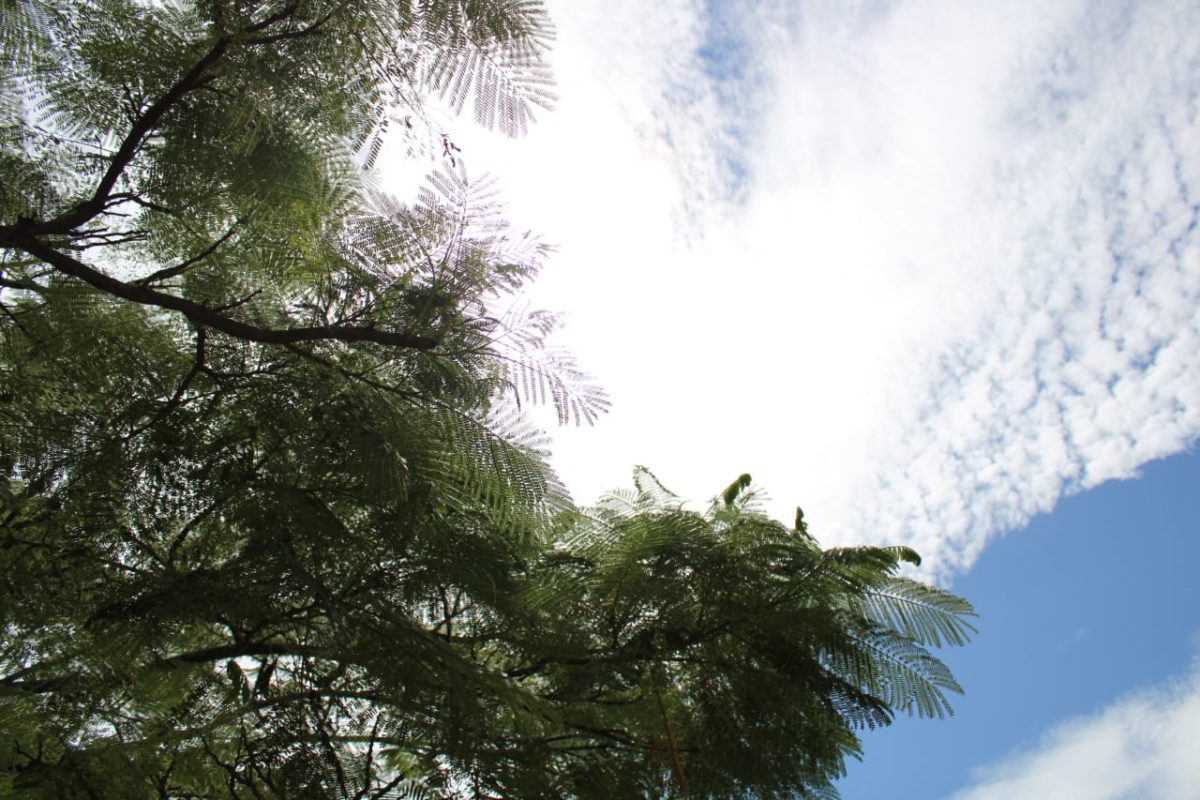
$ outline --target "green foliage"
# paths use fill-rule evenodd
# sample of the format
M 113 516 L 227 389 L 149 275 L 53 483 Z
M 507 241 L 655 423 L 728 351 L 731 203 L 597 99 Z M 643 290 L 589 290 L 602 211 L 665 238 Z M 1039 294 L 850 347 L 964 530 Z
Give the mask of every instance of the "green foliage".
M 895 573 L 916 555 L 900 547 L 821 551 L 801 522 L 790 530 L 757 512 L 748 475 L 737 479 L 704 515 L 690 512 L 647 472 L 589 513 L 577 510 L 545 461 L 544 439 L 522 414 L 523 403 L 550 403 L 562 423 L 593 421 L 606 402 L 568 356 L 545 345 L 557 318 L 513 302 L 547 253 L 538 241 L 505 225 L 493 186 L 449 164 L 411 205 L 375 191 L 367 171 L 389 129 L 425 147 L 421 99 L 434 93 L 461 109 L 472 96 L 476 120 L 516 134 L 552 99 L 542 58 L 551 31 L 540 4 L 518 0 L 188 2 L 0 0 L 0 759 L 0 797 L 423 797 L 826 796 L 861 728 L 889 723 L 896 710 L 940 717 L 954 679 L 925 648 L 965 641 L 967 604 Z
M 789 529 L 757 512 L 748 476 L 742 475 L 703 514 L 689 511 L 646 470 L 637 471 L 634 491 L 611 495 L 588 514 L 580 515 L 526 579 L 525 600 L 547 630 L 559 619 L 572 619 L 571 632 L 555 631 L 558 652 L 515 672 L 527 686 L 561 706 L 557 732 L 545 735 L 555 753 L 554 781 L 569 780 L 534 796 L 661 796 L 675 790 L 692 797 L 785 797 L 829 794 L 847 756 L 859 753 L 855 730 L 889 724 L 897 710 L 937 718 L 950 712 L 944 693 L 961 691 L 946 668 L 929 654 L 927 647 L 966 641 L 972 608 L 961 599 L 897 575 L 900 563 L 917 558 L 906 548 L 842 548 L 823 551 L 802 527 Z

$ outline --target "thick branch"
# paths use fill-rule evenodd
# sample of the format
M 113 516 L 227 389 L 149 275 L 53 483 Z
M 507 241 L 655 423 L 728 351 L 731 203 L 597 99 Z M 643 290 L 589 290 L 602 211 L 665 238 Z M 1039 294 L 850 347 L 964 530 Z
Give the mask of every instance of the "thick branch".
M 152 667 L 171 668 L 189 664 L 202 664 L 241 657 L 286 656 L 312 657 L 323 655 L 320 649 L 302 645 L 278 642 L 226 644 L 182 653 L 153 662 Z M 25 678 L 37 667 L 27 667 L 15 673 L 0 678 L 0 686 L 33 694 L 42 694 L 57 691 L 69 686 L 82 676 L 78 673 L 71 673 L 44 678 Z
M 274 655 L 312 656 L 321 654 L 319 649 L 296 644 L 266 642 L 262 643 L 233 643 L 181 653 L 163 660 L 161 663 L 165 666 L 177 666 L 181 664 L 199 664 L 241 657 L 254 657 Z
M 350 343 L 367 342 L 390 346 L 430 351 L 438 345 L 437 339 L 408 333 L 382 330 L 369 326 L 330 325 L 299 328 L 272 329 L 260 327 L 228 317 L 216 310 L 187 299 L 143 286 L 123 282 L 93 268 L 47 245 L 28 233 L 11 231 L 0 237 L 0 245 L 11 245 L 29 253 L 60 272 L 77 278 L 100 290 L 129 301 L 180 312 L 195 325 L 208 327 L 239 339 L 264 343 L 285 345 L 308 341 L 332 340 Z

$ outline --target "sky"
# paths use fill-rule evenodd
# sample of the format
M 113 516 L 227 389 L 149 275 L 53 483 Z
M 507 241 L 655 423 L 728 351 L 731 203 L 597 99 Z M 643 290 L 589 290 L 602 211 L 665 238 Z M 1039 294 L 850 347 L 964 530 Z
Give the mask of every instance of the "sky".
M 950 588 L 974 602 L 979 633 L 967 647 L 941 653 L 967 692 L 952 701 L 956 715 L 946 720 L 899 719 L 891 728 L 865 735 L 863 761 L 853 762 L 840 786 L 844 800 L 891 798 L 922 800 L 1189 800 L 1200 797 L 1200 615 L 1194 567 L 1200 557 L 1200 453 L 1191 452 L 1148 464 L 1137 479 L 1111 482 L 1065 500 L 1025 528 L 990 544 L 970 571 L 953 579 Z
M 515 225 L 533 229 L 558 248 L 532 291 L 533 303 L 567 313 L 559 339 L 610 393 L 614 408 L 594 426 L 554 430 L 553 464 L 581 503 L 628 481 L 633 465 L 645 465 L 678 494 L 703 503 L 742 472 L 751 472 L 785 521 L 798 503 L 822 544 L 905 543 L 923 553 L 925 577 L 961 591 L 981 608 L 980 641 L 961 654 L 962 712 L 951 723 L 908 722 L 867 742 L 867 761 L 846 780 L 846 797 L 940 797 L 1196 798 L 1199 781 L 1183 742 L 1200 741 L 1200 604 L 1188 575 L 1197 550 L 1195 445 L 1200 423 L 1200 3 L 1179 1 L 983 0 L 552 0 L 558 104 L 516 141 L 446 118 L 469 171 L 497 177 Z M 902 751 L 949 780 L 924 786 L 910 769 L 902 782 L 869 771 Z M 1120 627 L 1083 612 L 1107 607 Z

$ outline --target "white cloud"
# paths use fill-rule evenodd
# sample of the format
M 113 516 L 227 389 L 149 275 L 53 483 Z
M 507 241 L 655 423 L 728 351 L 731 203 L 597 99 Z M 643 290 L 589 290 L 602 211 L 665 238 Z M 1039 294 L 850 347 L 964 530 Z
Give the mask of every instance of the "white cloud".
M 968 221 L 992 229 L 991 247 L 969 271 L 984 293 L 971 307 L 979 322 L 923 365 L 924 400 L 906 410 L 905 441 L 888 450 L 857 516 L 863 523 L 905 519 L 918 547 L 937 554 L 942 566 L 967 567 L 990 535 L 1018 525 L 1068 493 L 1134 474 L 1139 464 L 1184 449 L 1200 431 L 1200 275 L 1200 245 L 1196 231 L 1200 171 L 1194 143 L 1200 139 L 1197 92 L 1200 82 L 1200 48 L 1184 31 L 1199 21 L 1195 4 L 1095 5 L 1044 32 L 1038 45 L 1025 51 L 1002 96 L 1004 153 L 993 160 L 986 193 Z
M 1200 665 L 1185 679 L 1122 699 L 1096 714 L 1071 720 L 1054 727 L 1032 748 L 1002 762 L 974 771 L 971 785 L 953 796 L 953 800 L 1009 800 L 1013 798 L 1038 798 L 1042 800 L 1192 800 L 1200 786 L 1200 759 L 1196 759 L 1196 744 L 1200 739 Z
M 572 2 L 551 3 L 559 29 L 556 62 L 562 104 L 519 143 L 460 131 L 469 163 L 498 173 L 516 219 L 561 245 L 537 290 L 539 302 L 572 315 L 564 341 L 612 392 L 615 410 L 594 429 L 557 431 L 554 461 L 582 501 L 624 481 L 632 464 L 644 463 L 684 496 L 704 499 L 747 470 L 779 501 L 778 515 L 799 500 L 824 543 L 906 541 L 920 548 L 935 573 L 968 567 L 991 536 L 1017 527 L 1071 492 L 1134 473 L 1141 463 L 1186 448 L 1200 433 L 1200 256 L 1196 222 L 1200 196 L 1200 6 L 1191 2 L 987 2 L 983 0 L 862 0 L 858 2 Z

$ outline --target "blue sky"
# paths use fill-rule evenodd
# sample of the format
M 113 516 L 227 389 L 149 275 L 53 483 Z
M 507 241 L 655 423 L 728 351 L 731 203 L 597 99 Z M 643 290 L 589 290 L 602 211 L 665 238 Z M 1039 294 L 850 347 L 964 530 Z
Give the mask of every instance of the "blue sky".
M 1186 454 L 1200 436 L 1200 2 L 1187 0 L 551 0 L 560 102 L 522 140 L 508 141 L 446 118 L 468 167 L 498 176 L 514 223 L 538 232 L 558 248 L 534 287 L 533 303 L 567 313 L 560 340 L 611 394 L 614 409 L 593 427 L 554 430 L 553 465 L 584 504 L 646 465 L 677 493 L 701 504 L 745 471 L 774 499 L 768 510 L 786 521 L 799 503 L 822 544 L 909 544 L 924 555 L 926 578 L 956 587 L 982 609 L 980 640 L 951 658 L 969 692 L 952 722 L 903 721 L 868 742 L 867 763 L 846 781 L 848 797 L 935 797 L 1194 798 L 1200 760 L 1170 743 L 1200 741 L 1200 672 L 1195 667 L 1198 594 L 1187 580 L 1196 556 L 1195 457 Z
M 1196 565 L 1200 560 L 1200 455 L 1189 453 L 1149 464 L 1137 479 L 1111 482 L 1061 502 L 1053 513 L 1037 517 L 1028 527 L 992 543 L 969 573 L 954 580 L 953 589 L 977 605 L 979 635 L 970 646 L 945 655 L 967 693 L 955 703 L 956 716 L 944 722 L 901 718 L 891 728 L 865 735 L 865 760 L 854 763 L 840 786 L 845 800 L 945 798 L 977 781 L 972 772 L 1014 755 L 1053 749 L 1045 735 L 1064 721 L 1097 714 L 1134 692 L 1152 690 L 1189 676 L 1200 655 L 1200 603 L 1197 596 Z M 1087 798 L 1061 761 L 1057 765 L 1064 798 Z M 1144 785 L 1122 797 L 1154 797 L 1153 790 Z M 1021 770 L 1011 763 L 1000 772 L 1010 779 Z

